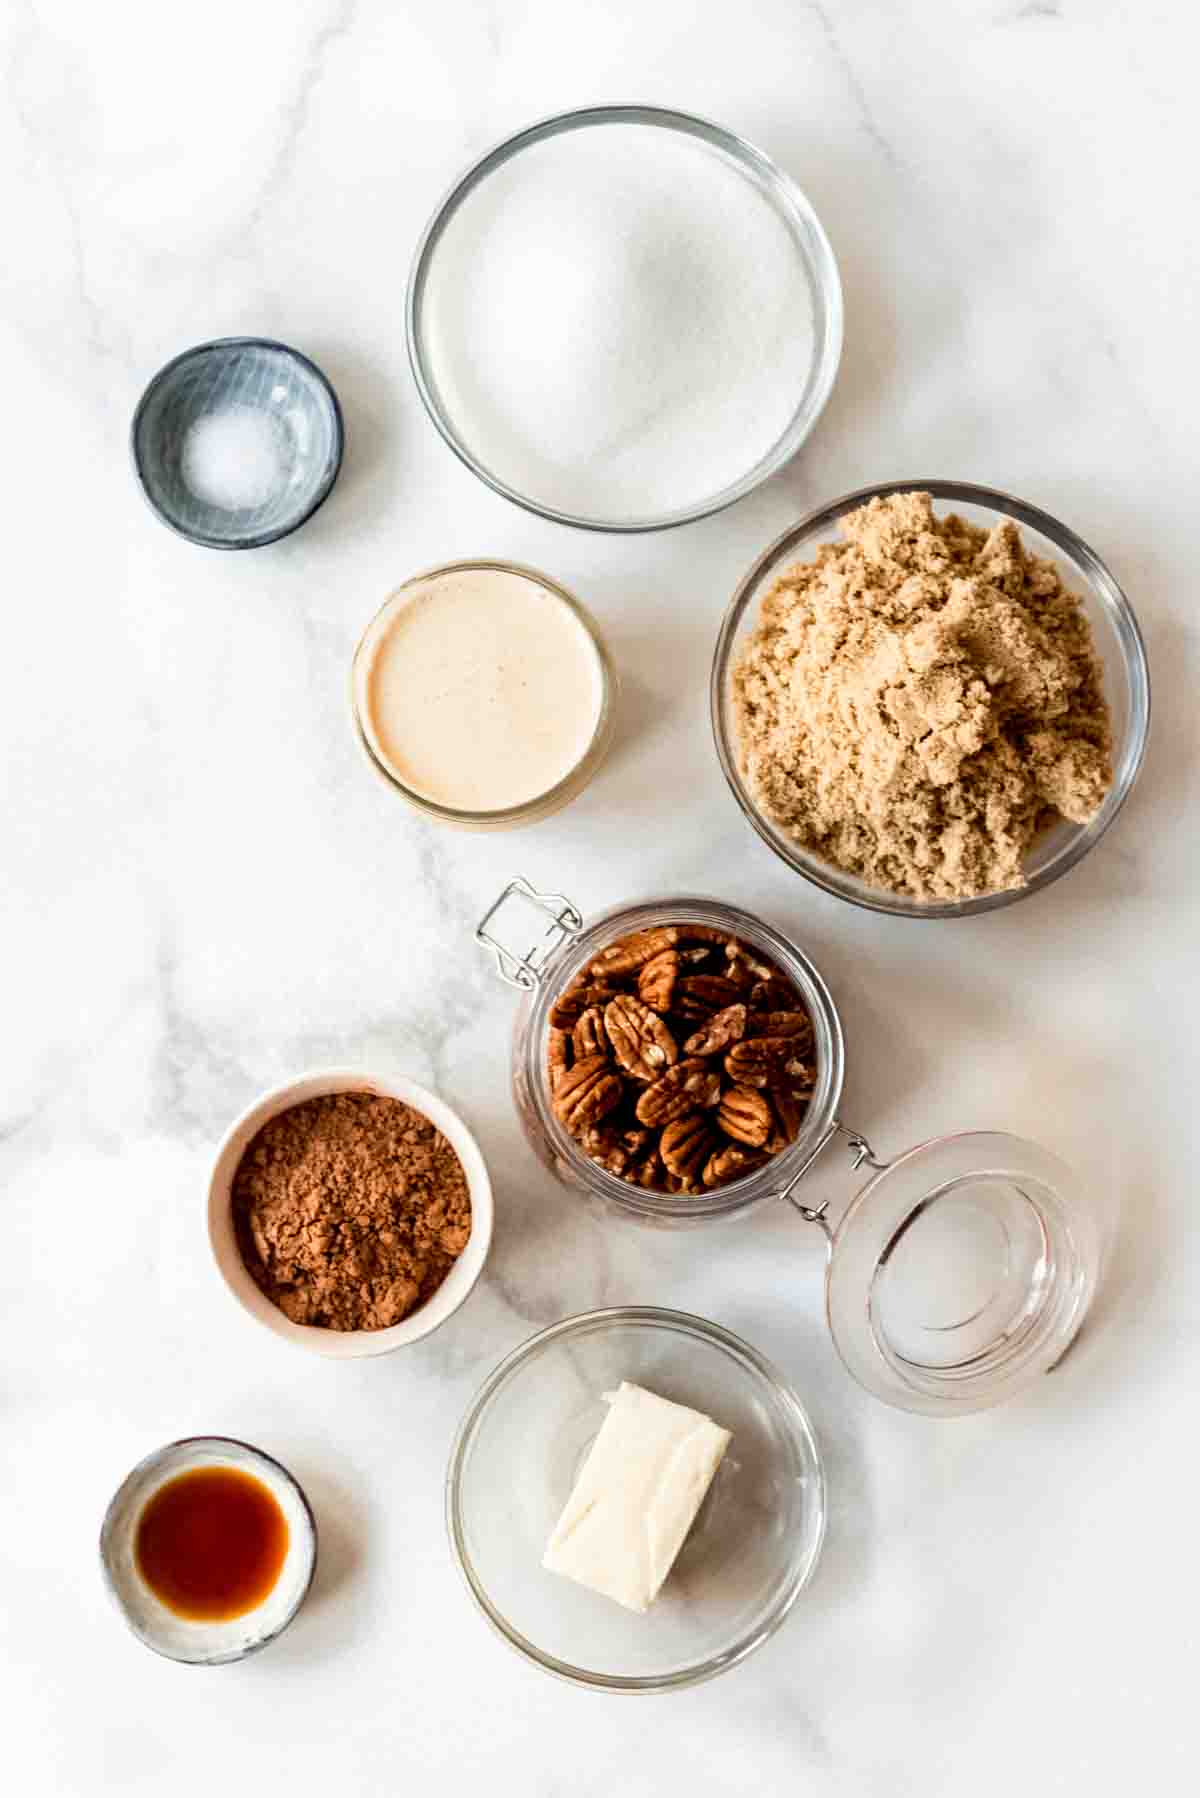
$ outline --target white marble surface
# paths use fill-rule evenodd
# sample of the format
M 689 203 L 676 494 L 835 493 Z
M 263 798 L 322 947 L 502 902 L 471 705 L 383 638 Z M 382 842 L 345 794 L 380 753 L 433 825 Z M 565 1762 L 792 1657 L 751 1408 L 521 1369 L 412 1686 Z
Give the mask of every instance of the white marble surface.
M 1183 1792 L 1192 1782 L 1200 1253 L 1196 1228 L 1195 875 L 1195 24 L 1180 4 L 714 0 L 208 4 L 196 16 L 121 0 L 12 0 L 0 10 L 0 355 L 4 384 L 3 961 L 0 1552 L 4 1786 L 15 1794 L 517 1792 L 523 1795 L 879 1794 Z M 470 946 L 474 917 L 514 869 L 596 908 L 638 892 L 706 888 L 764 912 L 801 938 L 833 984 L 851 1043 L 846 1113 L 887 1150 L 946 1127 L 994 1124 L 1045 1138 L 1126 1203 L 1114 1276 L 1087 1335 L 1059 1373 L 1007 1410 L 945 1426 L 885 1410 L 849 1384 L 822 1330 L 819 1243 L 782 1212 L 703 1239 L 608 1232 L 539 1173 L 517 1130 L 506 1087 L 510 1000 Z M 747 831 L 717 778 L 703 692 L 713 629 L 739 571 L 796 514 L 868 479 L 934 473 L 991 481 L 1055 511 L 1107 555 L 1144 622 L 1157 686 L 1154 743 L 1141 786 L 1111 837 L 1073 877 L 1025 906 L 960 926 L 917 927 L 857 913 L 797 884 Z M 404 360 L 400 302 L 412 241 L 447 181 L 487 143 L 544 112 L 609 98 L 643 98 L 705 112 L 763 144 L 808 189 L 841 258 L 848 312 L 844 367 L 826 418 L 796 464 L 733 513 L 664 537 L 609 541 L 540 524 L 486 493 L 445 450 L 423 415 Z M 493 1639 L 461 1590 L 441 1530 L 442 1469 L 453 1426 L 487 1367 L 538 1324 L 603 1301 L 663 1301 L 713 1315 L 785 1366 L 811 1408 L 830 1463 L 832 1528 L 817 1580 L 781 1633 L 742 1669 L 701 1691 L 638 1705 L 557 1686 Z M 207 1265 L 201 1194 L 214 1139 L 258 1088 L 332 1060 L 413 1073 L 463 1109 L 480 1134 L 498 1185 L 498 1239 L 485 1285 L 430 1343 L 372 1364 L 308 1362 L 239 1316 Z M 407 572 L 476 551 L 541 563 L 594 605 L 627 679 L 618 753 L 579 804 L 518 838 L 452 836 L 414 819 L 366 771 L 347 728 L 346 663 L 366 615 Z M 240 1433 L 284 1458 L 310 1490 L 323 1531 L 317 1592 L 288 1637 L 245 1666 L 202 1673 L 155 1660 L 124 1632 L 100 1589 L 95 1538 L 108 1493 L 146 1450 L 189 1431 Z M 178 348 L 225 331 L 291 339 L 323 363 L 345 401 L 350 445 L 341 485 L 313 525 L 274 549 L 228 558 L 174 540 L 142 507 L 125 458 L 126 423 L 143 382 Z

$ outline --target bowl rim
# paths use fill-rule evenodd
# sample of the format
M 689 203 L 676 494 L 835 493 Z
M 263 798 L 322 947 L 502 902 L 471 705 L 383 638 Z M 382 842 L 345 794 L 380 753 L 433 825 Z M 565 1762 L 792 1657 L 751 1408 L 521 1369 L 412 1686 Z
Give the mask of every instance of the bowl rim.
M 468 1299 L 486 1266 L 494 1225 L 494 1197 L 485 1161 L 475 1137 L 458 1114 L 440 1096 L 407 1077 L 376 1075 L 357 1069 L 340 1067 L 310 1070 L 263 1092 L 231 1122 L 214 1152 L 208 1184 L 206 1214 L 209 1249 L 217 1273 L 229 1294 L 254 1320 L 290 1344 L 330 1360 L 352 1360 L 380 1356 L 424 1339 L 449 1319 Z M 467 1245 L 437 1291 L 399 1323 L 379 1330 L 336 1331 L 320 1326 L 298 1324 L 287 1318 L 256 1285 L 242 1261 L 230 1219 L 232 1180 L 244 1149 L 261 1126 L 284 1110 L 310 1099 L 344 1092 L 366 1092 L 396 1099 L 423 1113 L 448 1140 L 464 1168 L 472 1206 L 472 1226 Z
M 207 1667 L 233 1664 L 257 1653 L 277 1639 L 293 1622 L 311 1591 L 319 1556 L 319 1532 L 311 1502 L 296 1476 L 272 1454 L 243 1439 L 225 1435 L 200 1434 L 176 1439 L 144 1455 L 121 1480 L 107 1504 L 97 1541 L 102 1578 L 107 1594 L 135 1638 L 153 1653 L 176 1664 Z M 117 1507 L 130 1486 L 179 1452 L 206 1447 L 240 1449 L 257 1462 L 265 1463 L 296 1495 L 304 1522 L 304 1543 L 307 1567 L 303 1584 L 288 1612 L 274 1628 L 240 1648 L 220 1655 L 195 1655 L 174 1654 L 154 1640 L 135 1622 L 119 1591 L 110 1566 L 110 1546 L 112 1527 Z
M 828 894 L 868 911 L 920 921 L 961 918 L 1002 909 L 1049 887 L 1076 866 L 1106 834 L 1132 792 L 1145 759 L 1152 709 L 1150 673 L 1143 636 L 1131 603 L 1107 565 L 1091 545 L 1048 512 L 1000 489 L 943 478 L 912 478 L 867 484 L 815 509 L 773 539 L 739 581 L 724 613 L 714 646 L 709 685 L 710 726 L 720 770 L 742 814 L 775 855 L 800 876 Z M 881 889 L 846 890 L 837 867 L 779 841 L 746 790 L 739 770 L 737 748 L 727 727 L 724 701 L 738 628 L 765 577 L 809 534 L 831 528 L 846 513 L 874 498 L 908 492 L 928 492 L 935 499 L 993 509 L 1042 535 L 1081 570 L 1094 597 L 1110 612 L 1123 655 L 1123 665 L 1132 695 L 1128 736 L 1100 815 L 1052 863 L 1029 878 L 1023 886 L 954 901 L 919 901 Z
M 178 353 L 159 368 L 146 385 L 135 407 L 129 430 L 130 455 L 141 495 L 156 518 L 181 539 L 198 546 L 232 552 L 267 546 L 290 535 L 313 516 L 327 500 L 340 472 L 345 446 L 344 415 L 335 389 L 321 368 L 303 352 L 279 340 L 259 335 L 236 335 L 203 341 Z M 331 406 L 333 445 L 329 466 L 306 509 L 284 525 L 236 539 L 220 537 L 185 527 L 160 504 L 146 477 L 140 445 L 141 428 L 149 403 L 166 379 L 185 362 L 219 352 L 250 348 L 276 351 L 303 368 L 326 398 Z
M 445 1485 L 445 1519 L 453 1557 L 469 1593 L 493 1630 L 524 1658 L 562 1681 L 584 1688 L 618 1694 L 641 1695 L 684 1689 L 701 1684 L 745 1660 L 777 1631 L 810 1581 L 821 1556 L 828 1518 L 827 1484 L 823 1459 L 812 1423 L 799 1396 L 774 1363 L 737 1335 L 709 1319 L 676 1309 L 647 1305 L 605 1307 L 568 1316 L 533 1333 L 505 1356 L 479 1387 L 456 1431 L 449 1457 Z M 705 1339 L 729 1353 L 766 1381 L 788 1414 L 808 1453 L 815 1485 L 816 1528 L 803 1560 L 798 1564 L 783 1599 L 740 1643 L 704 1662 L 666 1675 L 626 1677 L 590 1672 L 542 1651 L 509 1622 L 491 1602 L 467 1551 L 459 1504 L 461 1479 L 467 1455 L 493 1397 L 526 1362 L 552 1341 L 578 1332 L 633 1322 L 664 1326 Z
M 603 534 L 634 535 L 673 528 L 721 513 L 763 484 L 790 461 L 816 427 L 832 392 L 840 363 L 844 335 L 843 294 L 836 256 L 816 210 L 795 179 L 749 140 L 700 115 L 683 110 L 634 101 L 594 104 L 544 116 L 497 141 L 456 178 L 434 209 L 418 241 L 410 267 L 405 300 L 405 333 L 412 376 L 426 411 L 441 437 L 462 463 L 491 490 L 533 515 L 574 528 Z M 816 257 L 803 256 L 824 313 L 825 342 L 809 408 L 797 411 L 777 443 L 738 482 L 696 504 L 656 516 L 623 520 L 576 514 L 536 501 L 489 470 L 474 454 L 439 401 L 422 344 L 420 309 L 429 270 L 441 236 L 460 204 L 498 167 L 532 145 L 567 131 L 615 123 L 655 126 L 698 139 L 722 151 L 759 176 L 778 207 L 783 197 L 811 236 Z

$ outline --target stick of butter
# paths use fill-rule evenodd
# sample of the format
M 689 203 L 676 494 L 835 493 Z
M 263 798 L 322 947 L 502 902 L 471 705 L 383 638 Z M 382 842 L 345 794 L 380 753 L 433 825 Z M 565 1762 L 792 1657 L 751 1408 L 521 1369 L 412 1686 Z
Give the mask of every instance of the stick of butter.
M 700 1412 L 662 1398 L 634 1384 L 624 1381 L 616 1393 L 607 1395 L 610 1409 L 585 1461 L 543 1557 L 543 1566 L 613 1599 L 632 1610 L 644 1614 L 653 1603 L 676 1558 L 731 1439 L 731 1434 Z

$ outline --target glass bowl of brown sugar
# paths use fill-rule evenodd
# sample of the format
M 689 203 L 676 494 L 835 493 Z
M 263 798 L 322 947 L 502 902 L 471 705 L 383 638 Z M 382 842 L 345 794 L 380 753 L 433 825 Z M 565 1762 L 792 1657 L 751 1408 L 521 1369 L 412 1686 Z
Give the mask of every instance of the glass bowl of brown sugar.
M 781 861 L 825 891 L 867 909 L 915 919 L 961 917 L 1005 907 L 1050 885 L 1081 861 L 1114 823 L 1144 761 L 1150 716 L 1150 686 L 1145 646 L 1131 605 L 1102 559 L 1070 529 L 1036 506 L 989 488 L 938 479 L 888 482 L 849 493 L 803 519 L 764 550 L 736 589 L 717 638 L 710 683 L 711 722 L 720 767 L 743 814 Z M 876 508 L 893 537 L 865 545 L 865 558 L 897 567 L 886 616 L 903 628 L 868 638 L 861 558 L 842 575 L 835 550 L 846 516 L 878 502 L 884 507 L 930 495 L 934 527 L 947 540 L 946 582 L 926 611 L 924 644 L 912 634 L 927 574 L 902 515 L 890 521 Z M 1008 803 L 1030 764 L 1069 725 L 1053 778 L 1068 782 L 1074 758 L 1108 754 L 1103 780 L 1091 769 L 1097 802 L 1074 822 L 1028 786 L 1015 808 Z M 1069 698 L 1053 693 L 1035 658 L 1081 615 L 1086 627 Z M 786 662 L 796 632 L 819 645 L 828 665 L 789 718 Z M 923 759 L 931 770 L 923 819 L 888 798 L 903 778 L 905 757 Z M 962 631 L 947 651 L 948 631 L 933 616 L 959 572 L 982 578 L 962 583 Z M 936 754 L 957 732 L 976 730 L 981 750 L 962 758 L 961 779 Z M 967 658 L 979 679 L 935 688 L 949 664 Z M 1006 710 L 1002 744 L 980 718 L 993 703 Z M 856 652 L 864 675 L 858 689 L 836 683 Z M 980 868 L 1000 867 L 1000 841 L 1007 830 L 1008 865 L 998 879 L 980 878 Z M 865 758 L 877 769 L 873 792 L 858 778 Z M 827 796 L 840 788 L 841 817 L 831 819 Z M 1012 630 L 1025 636 L 1027 663 L 1012 648 Z M 786 587 L 795 587 L 797 613 L 785 617 Z M 1007 605 L 1008 645 L 994 624 Z M 1040 806 L 1035 828 L 1021 840 L 1032 806 Z M 777 610 L 764 629 L 764 604 Z M 976 867 L 963 863 L 963 839 Z M 930 647 L 930 623 L 941 639 Z
M 438 1095 L 403 1077 L 381 1078 L 345 1068 L 311 1072 L 265 1093 L 233 1122 L 218 1148 L 208 1191 L 208 1231 L 215 1264 L 224 1284 L 243 1310 L 284 1340 L 330 1359 L 377 1356 L 414 1343 L 438 1328 L 466 1301 L 484 1268 L 492 1236 L 493 1204 L 490 1180 L 478 1143 L 461 1119 Z

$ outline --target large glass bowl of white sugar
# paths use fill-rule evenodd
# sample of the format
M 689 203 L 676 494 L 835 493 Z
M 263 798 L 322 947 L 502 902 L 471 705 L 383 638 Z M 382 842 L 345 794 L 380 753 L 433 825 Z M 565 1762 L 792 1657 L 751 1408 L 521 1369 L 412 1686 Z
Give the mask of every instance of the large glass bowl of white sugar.
M 835 258 L 815 212 L 794 182 L 752 145 L 706 120 L 656 107 L 590 107 L 533 124 L 490 151 L 457 182 L 434 215 L 416 251 L 407 298 L 408 345 L 415 379 L 430 416 L 448 445 L 479 478 L 515 503 L 552 520 L 601 531 L 632 532 L 664 528 L 711 514 L 743 497 L 781 467 L 808 437 L 830 393 L 842 346 L 842 299 Z

